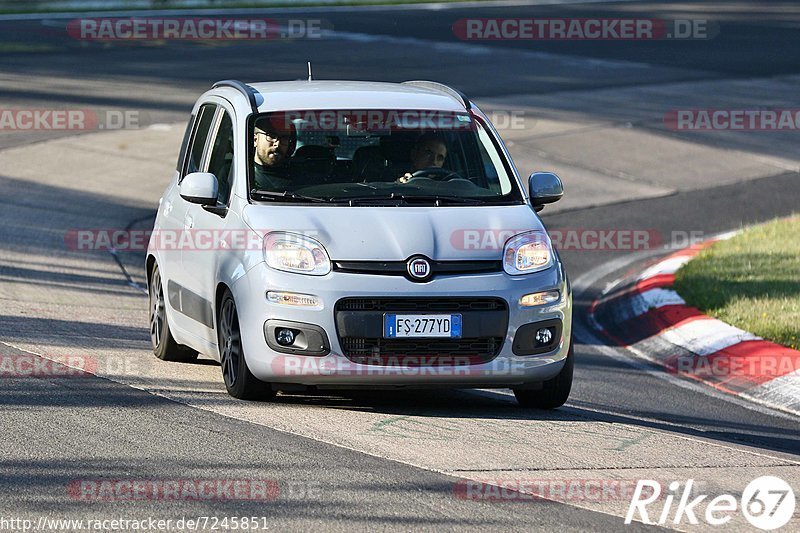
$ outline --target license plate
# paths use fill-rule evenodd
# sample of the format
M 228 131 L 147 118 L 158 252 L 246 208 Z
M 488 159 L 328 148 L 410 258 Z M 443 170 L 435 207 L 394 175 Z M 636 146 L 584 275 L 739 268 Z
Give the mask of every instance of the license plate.
M 384 319 L 384 338 L 404 338 L 413 337 L 424 338 L 429 337 L 460 338 L 462 333 L 462 318 L 460 314 L 432 314 L 424 315 L 402 314 L 385 314 Z

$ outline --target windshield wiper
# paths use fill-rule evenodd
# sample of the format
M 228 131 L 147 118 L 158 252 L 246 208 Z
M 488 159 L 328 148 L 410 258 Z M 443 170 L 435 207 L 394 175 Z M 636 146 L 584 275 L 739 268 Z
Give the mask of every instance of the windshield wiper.
M 256 196 L 260 199 L 291 201 L 313 202 L 318 203 L 327 203 L 329 199 L 318 197 L 302 195 L 286 191 L 281 192 L 258 189 L 252 189 L 250 192 L 252 196 Z
M 349 202 L 350 206 L 367 204 L 372 203 L 384 203 L 391 202 L 395 205 L 412 204 L 417 201 L 422 202 L 433 202 L 437 207 L 442 205 L 451 204 L 478 205 L 486 203 L 484 200 L 476 198 L 468 198 L 455 196 L 439 195 L 409 195 L 392 193 L 388 196 L 368 196 L 338 197 L 330 198 L 333 201 Z
M 453 204 L 476 205 L 484 204 L 486 201 L 482 199 L 476 198 L 442 195 L 403 195 L 403 199 L 407 201 L 412 201 L 416 200 L 423 201 L 433 201 L 436 206 L 449 203 Z

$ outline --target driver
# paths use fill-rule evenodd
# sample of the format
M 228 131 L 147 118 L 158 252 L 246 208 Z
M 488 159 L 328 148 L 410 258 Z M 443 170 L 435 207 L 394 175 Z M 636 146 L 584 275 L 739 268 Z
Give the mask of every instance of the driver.
M 267 190 L 285 190 L 290 183 L 289 169 L 287 162 L 291 150 L 296 142 L 296 130 L 293 123 L 284 121 L 282 117 L 279 115 L 258 120 L 254 129 L 254 174 L 256 188 Z
M 438 135 L 434 133 L 425 133 L 415 143 L 410 152 L 410 158 L 412 165 L 412 170 L 403 175 L 398 181 L 401 183 L 407 183 L 417 171 L 428 168 L 442 168 L 447 156 L 447 148 L 443 139 Z

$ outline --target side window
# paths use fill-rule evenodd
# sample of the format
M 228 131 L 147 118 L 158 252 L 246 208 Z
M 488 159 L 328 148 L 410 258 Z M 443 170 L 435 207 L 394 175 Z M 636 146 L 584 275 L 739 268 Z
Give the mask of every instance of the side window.
M 202 158 L 204 149 L 210 128 L 212 124 L 216 109 L 216 105 L 212 104 L 205 104 L 200 108 L 198 116 L 199 116 L 192 141 L 186 168 L 183 174 L 184 176 L 189 173 L 201 171 Z
M 218 200 L 220 203 L 227 204 L 230 194 L 231 189 L 234 149 L 234 135 L 232 121 L 229 114 L 223 110 L 222 115 L 212 147 L 208 171 L 216 176 L 218 181 Z
M 185 159 L 186 153 L 191 135 L 194 123 L 195 123 L 196 115 L 191 115 L 188 121 L 183 138 L 180 149 L 179 157 L 177 162 L 176 169 L 179 173 L 182 170 Z

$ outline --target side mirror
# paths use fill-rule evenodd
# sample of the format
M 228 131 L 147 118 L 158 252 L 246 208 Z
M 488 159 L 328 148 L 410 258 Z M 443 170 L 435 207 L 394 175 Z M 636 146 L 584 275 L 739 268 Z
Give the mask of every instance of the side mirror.
M 563 194 L 563 185 L 560 179 L 556 174 L 548 172 L 535 172 L 530 175 L 529 180 L 530 201 L 536 211 L 540 211 L 547 204 L 556 202 L 562 198 Z
M 197 172 L 193 172 L 184 177 L 179 186 L 180 194 L 183 199 L 191 203 L 207 206 L 213 206 L 217 204 L 218 186 L 218 182 L 216 177 L 213 173 Z

